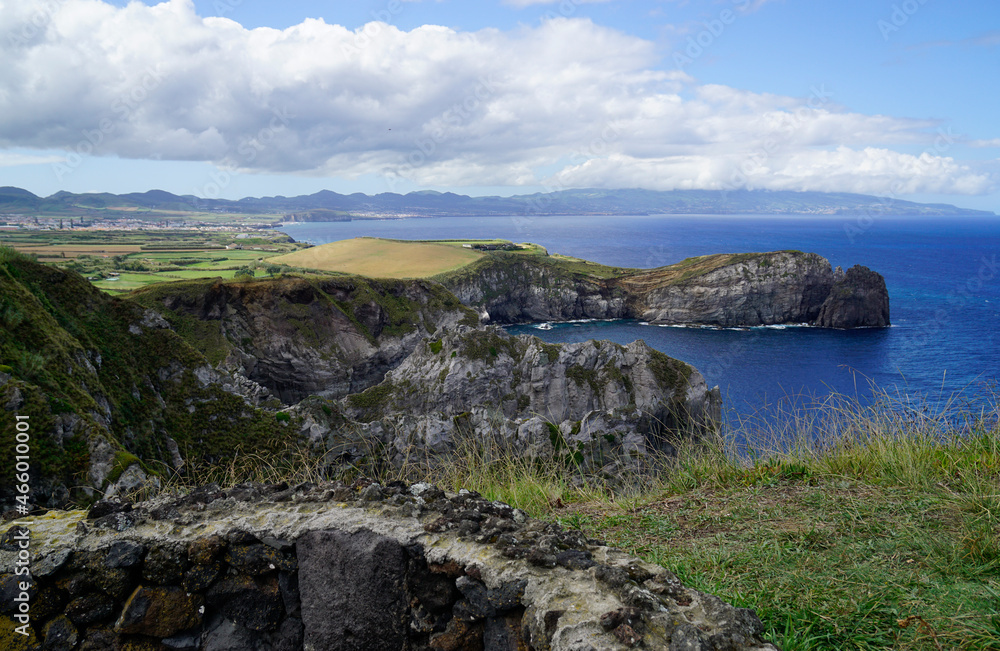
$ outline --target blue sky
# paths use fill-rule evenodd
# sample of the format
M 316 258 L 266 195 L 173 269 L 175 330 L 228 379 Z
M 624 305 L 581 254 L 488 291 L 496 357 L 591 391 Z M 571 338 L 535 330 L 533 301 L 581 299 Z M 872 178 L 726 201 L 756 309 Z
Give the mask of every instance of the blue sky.
M 45 196 L 59 190 L 128 192 L 159 188 L 182 194 L 228 197 L 310 193 L 325 188 L 341 192 L 448 190 L 470 194 L 513 194 L 571 187 L 756 188 L 861 192 L 921 201 L 939 201 L 1000 212 L 1000 121 L 996 117 L 1000 63 L 1000 6 L 993 0 L 946 3 L 939 0 L 568 0 L 319 2 L 304 0 L 171 0 L 165 3 L 88 0 L 0 0 L 0 46 L 9 65 L 0 75 L 0 185 L 16 185 Z

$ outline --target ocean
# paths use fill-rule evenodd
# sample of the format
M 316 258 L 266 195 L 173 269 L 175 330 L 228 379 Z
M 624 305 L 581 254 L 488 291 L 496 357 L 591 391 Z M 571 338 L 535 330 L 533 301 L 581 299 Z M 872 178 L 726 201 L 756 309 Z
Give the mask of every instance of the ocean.
M 549 330 L 530 325 L 508 327 L 509 332 L 533 334 L 549 342 L 572 342 L 594 338 L 626 343 L 638 339 L 699 369 L 709 384 L 721 387 L 728 419 L 767 418 L 790 407 L 816 403 L 837 392 L 866 403 L 876 390 L 934 410 L 950 406 L 995 404 L 1000 366 L 1000 218 L 927 218 L 896 216 L 758 216 L 655 215 L 649 216 L 452 217 L 293 224 L 281 229 L 296 239 L 319 244 L 363 235 L 403 239 L 500 238 L 541 244 L 550 251 L 616 266 L 647 268 L 671 264 L 695 255 L 791 249 L 819 253 L 836 266 L 864 265 L 884 275 L 890 295 L 892 328 L 845 331 L 791 326 L 738 329 L 663 327 L 632 321 L 587 322 L 555 324 Z

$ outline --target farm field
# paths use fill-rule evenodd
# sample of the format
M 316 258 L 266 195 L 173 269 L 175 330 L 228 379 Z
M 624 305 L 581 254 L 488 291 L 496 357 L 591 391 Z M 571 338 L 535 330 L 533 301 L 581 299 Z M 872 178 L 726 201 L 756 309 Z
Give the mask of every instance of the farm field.
M 522 255 L 548 255 L 543 247 L 532 244 L 516 244 L 503 240 L 435 240 L 417 241 L 359 238 L 315 246 L 296 242 L 285 234 L 273 231 L 233 232 L 152 230 L 102 231 L 60 230 L 15 232 L 0 234 L 0 243 L 37 257 L 38 261 L 81 273 L 103 291 L 120 295 L 155 283 L 214 277 L 229 279 L 239 276 L 261 278 L 296 269 L 387 278 L 426 278 L 463 268 L 487 255 L 487 251 L 470 247 L 511 248 Z
M 301 268 L 387 278 L 417 278 L 428 277 L 463 267 L 481 258 L 485 254 L 462 246 L 468 242 L 409 241 L 389 240 L 370 238 L 356 238 L 322 245 L 274 258 L 272 262 Z
M 239 273 L 259 277 L 279 273 L 288 269 L 268 263 L 268 259 L 308 246 L 295 242 L 285 234 L 271 231 L 233 232 L 148 230 L 108 231 L 56 231 L 15 232 L 0 234 L 0 243 L 37 257 L 38 261 L 76 271 L 91 280 L 95 286 L 109 293 L 121 294 L 155 283 L 209 277 L 233 278 Z

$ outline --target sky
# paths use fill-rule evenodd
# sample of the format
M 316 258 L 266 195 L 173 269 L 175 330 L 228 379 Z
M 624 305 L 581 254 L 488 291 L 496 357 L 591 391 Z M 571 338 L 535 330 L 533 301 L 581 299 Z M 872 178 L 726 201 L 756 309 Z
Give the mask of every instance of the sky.
M 993 0 L 555 0 L 285 0 L 281 3 L 258 0 L 0 0 L 0 182 L 46 196 L 58 191 L 123 193 L 158 189 L 210 198 L 309 194 L 324 189 L 343 193 L 430 190 L 506 195 L 574 188 L 757 189 L 853 192 L 1000 211 L 1000 4 Z

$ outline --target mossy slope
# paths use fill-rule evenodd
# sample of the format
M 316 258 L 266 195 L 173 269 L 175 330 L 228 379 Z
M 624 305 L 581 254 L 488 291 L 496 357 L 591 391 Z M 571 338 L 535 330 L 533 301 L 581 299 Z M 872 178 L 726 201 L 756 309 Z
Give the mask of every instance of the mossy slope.
M 135 303 L 105 295 L 79 275 L 35 263 L 27 258 L 7 251 L 0 258 L 0 403 L 5 410 L 0 440 L 0 499 L 11 498 L 15 415 L 30 417 L 32 487 L 36 502 L 53 504 L 62 502 L 73 493 L 75 497 L 86 497 L 93 481 L 90 457 L 95 439 L 103 436 L 119 454 L 129 453 L 141 458 L 149 470 L 165 470 L 171 458 L 167 437 L 174 439 L 182 456 L 188 459 L 216 459 L 238 447 L 273 446 L 286 432 L 269 413 L 247 407 L 241 398 L 226 392 L 208 379 L 205 357 Z

